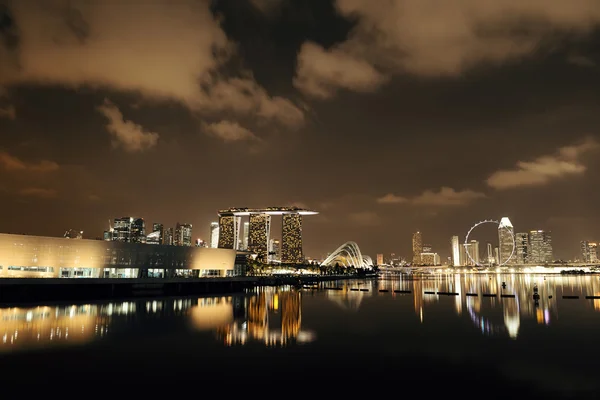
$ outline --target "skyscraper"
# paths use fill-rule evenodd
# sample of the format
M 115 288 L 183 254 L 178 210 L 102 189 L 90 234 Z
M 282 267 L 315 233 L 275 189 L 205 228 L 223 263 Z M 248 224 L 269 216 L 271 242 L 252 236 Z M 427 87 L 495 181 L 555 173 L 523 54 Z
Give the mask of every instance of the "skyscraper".
M 163 224 L 159 223 L 153 223 L 152 233 L 157 232 L 159 232 L 159 243 L 157 244 L 164 244 L 165 240 L 164 235 L 164 228 Z
M 241 217 L 230 214 L 226 214 L 219 217 L 219 231 L 218 248 L 237 249 L 238 243 L 239 228 Z
M 248 251 L 257 254 L 257 260 L 264 263 L 268 262 L 268 244 L 270 233 L 271 216 L 263 213 L 251 213 L 249 217 L 249 230 Z
M 380 266 L 384 264 L 383 254 L 377 254 L 376 258 L 377 264 L 378 265 Z
M 192 224 L 182 224 L 178 222 L 176 225 L 174 239 L 174 244 L 177 246 L 186 246 L 191 247 L 193 243 L 192 236 Z
M 525 233 L 522 232 L 515 235 L 516 255 L 516 264 L 527 264 L 529 261 L 529 257 L 528 253 L 529 249 L 529 234 L 525 232 Z
M 553 254 L 551 238 L 551 232 L 542 230 L 529 231 L 529 246 L 528 251 L 529 259 L 529 263 L 544 264 L 553 262 Z
M 169 228 L 164 231 L 164 244 L 167 245 L 173 245 L 174 243 L 174 232 L 173 228 Z
M 112 234 L 112 240 L 116 241 L 134 243 L 145 243 L 146 238 L 145 229 L 145 221 L 141 218 L 124 217 L 120 218 L 115 218 L 113 223 Z
M 491 266 L 492 265 L 495 263 L 495 259 L 493 250 L 492 245 L 492 244 L 488 242 L 487 245 L 487 254 L 486 263 Z
M 420 264 L 421 262 L 421 254 L 423 251 L 423 246 L 422 237 L 421 233 L 418 231 L 413 234 L 412 240 L 413 260 L 412 264 Z
M 219 223 L 217 222 L 211 222 L 210 227 L 210 247 L 213 248 L 218 248 L 219 236 Z
M 499 247 L 499 264 L 513 264 L 516 259 L 515 255 L 516 251 L 515 246 L 514 229 L 512 224 L 508 217 L 502 217 L 498 227 Z
M 582 241 L 581 244 L 582 261 L 584 262 L 591 263 L 595 263 L 598 261 L 597 252 L 597 243 L 593 242 L 586 241 Z
M 242 250 L 246 251 L 248 248 L 249 227 L 249 222 L 245 221 L 243 225 L 242 242 Z
M 451 240 L 452 260 L 452 264 L 455 266 L 459 266 L 461 265 L 460 256 L 460 246 L 459 237 L 457 236 L 452 236 Z
M 302 216 L 297 213 L 291 213 L 282 215 L 282 237 L 281 260 L 282 263 L 290 263 L 299 264 L 303 262 L 302 241 Z

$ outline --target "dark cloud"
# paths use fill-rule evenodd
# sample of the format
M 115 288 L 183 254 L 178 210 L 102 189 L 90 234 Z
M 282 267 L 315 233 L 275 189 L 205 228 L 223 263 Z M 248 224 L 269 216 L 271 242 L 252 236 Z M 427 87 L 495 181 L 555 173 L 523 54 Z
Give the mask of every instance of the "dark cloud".
M 88 237 L 100 236 L 109 219 L 129 214 L 173 226 L 177 222 L 191 222 L 196 236 L 206 238 L 218 208 L 302 204 L 321 212 L 303 220 L 304 243 L 307 256 L 322 257 L 350 239 L 357 242 L 365 254 L 388 253 L 410 256 L 412 231 L 419 230 L 443 259 L 448 255 L 450 235 L 463 236 L 475 221 L 509 215 L 517 230 L 552 229 L 557 256 L 573 258 L 582 239 L 600 240 L 600 218 L 594 213 L 600 198 L 595 145 L 599 140 L 600 77 L 596 55 L 600 49 L 600 33 L 596 0 L 516 2 L 382 1 L 378 6 L 358 0 L 215 1 L 182 1 L 112 2 L 14 0 L 0 12 L 0 145 L 0 217 L 6 230 L 59 236 L 68 228 L 84 230 Z

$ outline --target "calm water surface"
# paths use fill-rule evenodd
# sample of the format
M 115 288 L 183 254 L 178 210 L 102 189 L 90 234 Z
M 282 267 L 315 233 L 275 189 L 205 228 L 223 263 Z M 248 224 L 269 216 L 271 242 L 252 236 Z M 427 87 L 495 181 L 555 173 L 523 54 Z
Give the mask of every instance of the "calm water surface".
M 82 304 L 44 305 L 0 308 L 0 382 L 5 388 L 13 384 L 71 381 L 147 383 L 169 385 L 174 382 L 236 383 L 238 389 L 259 382 L 273 386 L 282 385 L 298 394 L 325 378 L 329 389 L 357 394 L 362 390 L 376 397 L 383 388 L 394 387 L 394 393 L 409 393 L 417 383 L 423 396 L 436 394 L 480 398 L 585 396 L 600 393 L 600 299 L 586 299 L 585 296 L 600 296 L 600 276 L 549 276 L 516 274 L 512 275 L 456 275 L 424 277 L 420 279 L 395 278 L 359 281 L 325 282 L 314 288 L 273 287 L 257 289 L 244 295 L 204 298 L 169 298 Z M 535 285 L 540 296 L 537 305 L 533 298 Z M 455 295 L 430 294 L 437 291 L 459 293 Z M 498 295 L 484 298 L 483 293 Z

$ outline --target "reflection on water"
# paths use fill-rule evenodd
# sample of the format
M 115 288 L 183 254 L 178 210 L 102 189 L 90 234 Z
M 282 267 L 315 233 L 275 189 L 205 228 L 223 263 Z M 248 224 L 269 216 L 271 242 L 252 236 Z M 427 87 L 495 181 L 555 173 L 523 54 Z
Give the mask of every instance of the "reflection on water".
M 398 277 L 375 280 L 331 282 L 322 283 L 318 289 L 298 289 L 286 286 L 258 288 L 244 295 L 206 298 L 179 298 L 117 302 L 95 304 L 0 308 L 0 352 L 64 345 L 79 345 L 100 340 L 108 340 L 116 334 L 132 336 L 146 334 L 151 330 L 131 333 L 135 324 L 146 319 L 158 319 L 163 326 L 174 326 L 173 330 L 180 329 L 180 325 L 170 323 L 169 318 L 182 322 L 190 331 L 212 333 L 216 342 L 227 346 L 255 344 L 263 346 L 286 346 L 314 341 L 318 337 L 314 331 L 303 326 L 303 297 L 309 296 L 317 308 L 322 308 L 323 302 L 338 305 L 341 312 L 350 313 L 345 318 L 352 319 L 352 313 L 358 313 L 366 301 L 388 298 L 392 307 L 410 307 L 416 315 L 416 324 L 435 325 L 439 316 L 434 310 L 443 310 L 444 315 L 452 314 L 457 318 L 468 318 L 474 331 L 487 336 L 494 335 L 518 339 L 521 327 L 528 322 L 549 326 L 558 321 L 560 308 L 600 311 L 600 299 L 585 299 L 585 296 L 600 296 L 600 276 L 551 276 L 514 274 L 510 275 L 437 275 L 419 278 Z M 539 300 L 533 300 L 534 286 L 538 288 Z M 458 293 L 450 296 L 438 295 L 437 292 Z M 563 296 L 579 296 L 579 299 L 563 299 Z M 497 295 L 488 298 L 482 294 Z M 334 287 L 342 290 L 327 290 Z
M 81 344 L 105 338 L 113 332 L 115 325 L 126 328 L 128 322 L 146 317 L 157 316 L 183 317 L 189 319 L 189 325 L 196 331 L 214 331 L 218 339 L 227 345 L 243 345 L 250 341 L 261 342 L 268 346 L 307 342 L 314 339 L 314 333 L 301 330 L 301 292 L 287 287 L 279 288 L 263 288 L 245 296 L 234 296 L 192 299 L 188 298 L 133 301 L 98 304 L 0 308 L 0 333 L 2 340 L 0 351 L 10 351 L 46 347 L 63 344 Z

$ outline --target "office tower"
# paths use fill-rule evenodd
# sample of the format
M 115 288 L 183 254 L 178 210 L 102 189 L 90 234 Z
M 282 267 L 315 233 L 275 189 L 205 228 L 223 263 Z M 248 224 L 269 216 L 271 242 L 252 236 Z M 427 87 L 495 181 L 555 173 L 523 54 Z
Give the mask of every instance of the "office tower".
M 173 245 L 174 243 L 174 232 L 173 228 L 169 228 L 164 231 L 164 244 L 167 245 Z
M 433 253 L 432 248 L 433 247 L 429 244 L 423 244 L 422 249 L 422 253 Z
M 164 228 L 163 224 L 159 223 L 153 223 L 152 232 L 152 233 L 157 232 L 159 232 L 159 243 L 157 244 L 164 244 L 165 240 L 164 233 Z
M 515 262 L 516 258 L 513 252 L 516 253 L 514 235 L 514 229 L 512 224 L 508 217 L 502 217 L 498 227 L 499 247 L 499 264 L 512 264 Z
M 269 262 L 283 262 L 281 257 L 282 255 L 280 243 L 280 241 L 276 239 L 270 239 L 269 242 Z
M 593 242 L 586 241 L 582 241 L 581 244 L 582 261 L 588 263 L 595 263 L 598 261 L 597 250 L 597 243 Z
M 542 230 L 529 231 L 529 247 L 528 249 L 529 263 L 542 264 L 551 263 L 553 260 L 553 254 L 551 239 L 551 232 Z
M 413 234 L 412 242 L 413 258 L 413 264 L 420 264 L 421 260 L 421 254 L 423 251 L 423 247 L 422 236 L 420 232 L 418 231 Z
M 112 240 L 121 242 L 140 243 L 145 243 L 146 238 L 145 229 L 145 221 L 141 218 L 123 217 L 121 218 L 115 218 L 113 225 Z
M 496 265 L 500 264 L 499 263 L 500 257 L 499 253 L 499 249 L 500 248 L 496 247 L 494 249 L 494 260 Z
M 268 242 L 270 234 L 270 230 L 271 216 L 263 213 L 251 213 L 249 217 L 249 230 L 248 251 L 249 251 L 257 255 L 257 260 L 264 263 L 268 262 Z
M 288 263 L 299 264 L 303 262 L 302 239 L 302 216 L 297 213 L 291 213 L 282 215 L 282 237 L 281 262 L 286 264 Z
M 249 227 L 249 222 L 245 221 L 243 225 L 242 244 L 242 250 L 246 251 L 248 248 Z
M 112 238 L 113 232 L 111 227 L 111 230 L 103 232 L 103 240 L 107 241 L 111 241 L 113 240 Z
M 529 261 L 528 251 L 529 247 L 529 234 L 525 232 L 515 234 L 516 256 L 516 264 L 527 264 Z
M 469 250 L 470 250 L 469 254 L 474 264 L 475 265 L 479 265 L 480 263 L 479 242 L 476 240 L 471 240 L 470 242 L 470 246 Z
M 460 246 L 459 237 L 457 236 L 452 236 L 451 240 L 452 258 L 452 264 L 455 266 L 459 266 L 461 265 L 460 256 Z
M 376 257 L 377 265 L 380 266 L 384 264 L 383 254 L 377 254 Z
M 494 253 L 493 251 L 492 244 L 488 242 L 487 245 L 487 254 L 486 263 L 491 266 L 492 265 L 495 263 Z
M 210 227 L 210 247 L 213 248 L 218 248 L 219 234 L 219 223 L 217 222 L 211 222 Z
M 176 225 L 174 238 L 173 239 L 174 245 L 179 246 L 192 246 L 193 241 L 192 240 L 192 224 L 180 224 L 179 221 Z

